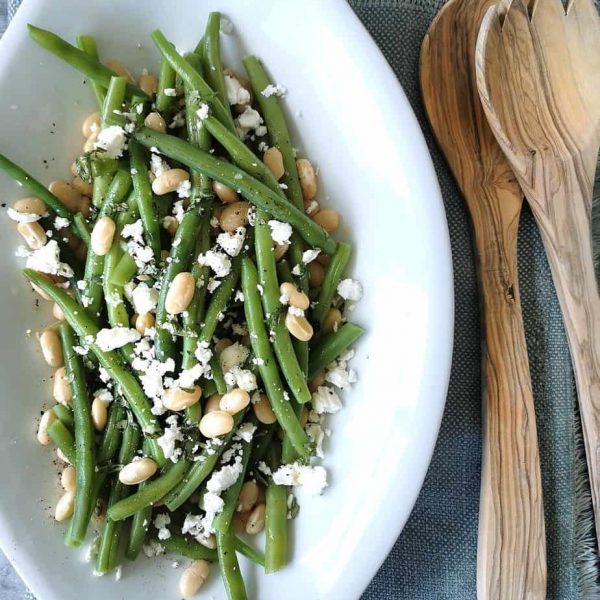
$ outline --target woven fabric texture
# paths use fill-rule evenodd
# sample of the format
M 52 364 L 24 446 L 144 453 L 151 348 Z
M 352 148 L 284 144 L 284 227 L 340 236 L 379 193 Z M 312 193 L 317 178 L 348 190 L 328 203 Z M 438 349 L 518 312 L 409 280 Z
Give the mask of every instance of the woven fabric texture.
M 422 126 L 430 148 L 441 186 L 449 226 L 453 257 L 456 307 L 454 353 L 447 405 L 433 459 L 415 509 L 386 561 L 363 596 L 363 600 L 469 600 L 475 598 L 477 532 L 481 446 L 481 336 L 479 303 L 469 215 L 464 202 L 427 125 L 419 94 L 418 59 L 421 40 L 443 0 L 350 0 L 351 5 L 380 48 L 402 84 Z M 529 211 L 525 206 L 519 232 L 519 270 L 522 299 L 536 407 L 541 456 L 548 550 L 549 600 L 569 600 L 581 597 L 575 560 L 585 534 L 576 518 L 576 493 L 575 489 L 577 421 L 573 378 L 561 315 L 539 234 Z M 22 599 L 25 592 L 7 566 L 0 561 L 0 598 L 8 600 Z M 584 469 L 582 491 L 577 498 L 577 515 L 590 511 Z M 0 0 L 0 32 L 5 28 L 6 0 Z M 20 0 L 8 0 L 8 17 L 13 15 Z

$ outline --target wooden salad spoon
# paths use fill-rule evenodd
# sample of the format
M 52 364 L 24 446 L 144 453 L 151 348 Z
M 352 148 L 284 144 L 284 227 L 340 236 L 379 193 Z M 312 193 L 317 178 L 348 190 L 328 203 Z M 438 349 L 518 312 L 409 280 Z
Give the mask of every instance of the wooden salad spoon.
M 483 15 L 491 4 L 490 0 L 450 0 L 443 7 L 431 25 L 422 45 L 420 67 L 422 95 L 431 125 L 467 202 L 472 217 L 482 296 L 486 347 L 484 351 L 485 385 L 483 393 L 484 425 L 478 554 L 478 598 L 483 599 L 536 599 L 545 597 L 547 572 L 542 491 L 534 406 L 518 285 L 517 262 L 517 234 L 523 194 L 508 163 L 489 128 L 479 100 L 475 80 L 475 43 Z
M 576 379 L 595 517 L 596 533 L 600 536 L 600 299 L 596 285 L 592 255 L 591 224 L 592 183 L 600 139 L 600 20 L 591 0 L 575 0 L 569 3 L 567 15 L 559 0 L 541 0 L 534 3 L 531 20 L 526 7 L 521 0 L 513 0 L 503 19 L 499 19 L 495 6 L 489 8 L 482 22 L 476 45 L 476 68 L 478 89 L 487 118 L 528 199 L 542 235 L 562 310 Z

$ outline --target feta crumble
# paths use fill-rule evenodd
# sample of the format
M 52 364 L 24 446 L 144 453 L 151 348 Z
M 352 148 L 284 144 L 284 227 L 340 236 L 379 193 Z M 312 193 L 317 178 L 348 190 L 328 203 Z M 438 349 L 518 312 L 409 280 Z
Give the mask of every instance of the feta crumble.
M 217 238 L 217 243 L 229 256 L 234 257 L 238 255 L 242 249 L 244 244 L 246 233 L 246 227 L 239 227 L 233 233 L 226 232 L 220 233 Z
M 225 74 L 224 79 L 229 105 L 246 105 L 250 103 L 250 94 L 248 90 L 242 86 L 237 78 L 229 74 Z
M 338 412 L 342 407 L 341 401 L 338 395 L 330 388 L 326 386 L 319 386 L 312 396 L 311 402 L 317 414 L 327 413 L 332 414 Z
M 63 276 L 69 278 L 73 276 L 73 270 L 68 264 L 60 262 L 60 250 L 56 240 L 51 240 L 40 248 L 31 252 L 28 256 L 26 263 L 26 267 L 36 271 L 50 274 Z
M 133 304 L 135 311 L 138 315 L 143 315 L 154 310 L 157 306 L 159 293 L 157 289 L 150 287 L 145 283 L 141 282 L 133 290 L 131 295 Z
M 41 219 L 43 216 L 35 213 L 28 213 L 20 212 L 10 207 L 7 210 L 7 215 L 13 220 L 19 223 L 28 223 L 35 222 Z M 68 219 L 67 222 L 68 225 Z
M 157 438 L 157 442 L 163 451 L 165 457 L 173 462 L 177 462 L 178 459 L 182 452 L 181 448 L 176 448 L 176 443 L 183 440 L 183 434 L 178 425 L 178 415 L 171 415 L 166 420 L 168 427 L 165 428 L 163 435 Z
M 105 157 L 114 159 L 122 156 L 124 151 L 127 147 L 127 139 L 125 130 L 121 127 L 117 125 L 111 125 L 111 126 L 101 129 L 95 142 L 94 147 L 105 151 Z
M 108 352 L 124 346 L 130 343 L 137 342 L 141 336 L 136 330 L 125 327 L 115 327 L 113 328 L 104 328 L 99 331 L 96 336 L 96 343 L 101 350 Z
M 319 256 L 320 252 L 320 250 L 316 249 L 310 249 L 305 251 L 304 251 L 302 255 L 302 262 L 306 264 L 308 264 L 313 261 Z
M 198 256 L 198 263 L 203 266 L 207 266 L 211 268 L 218 277 L 224 277 L 228 275 L 231 270 L 231 261 L 227 256 L 227 255 L 218 251 L 210 250 L 205 253 Z
M 292 228 L 290 224 L 275 220 L 269 220 L 268 224 L 271 230 L 271 236 L 273 240 L 277 243 L 281 245 L 286 245 L 290 243 L 290 238 L 293 232 Z
M 344 299 L 356 302 L 360 300 L 362 296 L 362 286 L 358 281 L 348 278 L 344 279 L 338 284 L 337 289 L 338 294 Z
M 295 463 L 281 466 L 277 471 L 273 473 L 273 481 L 276 485 L 293 486 L 302 486 L 310 495 L 320 495 L 327 485 L 327 471 L 321 466 L 314 466 L 302 465 Z
M 285 96 L 287 90 L 283 85 L 279 84 L 270 84 L 261 92 L 263 96 L 267 98 L 272 96 L 283 97 Z

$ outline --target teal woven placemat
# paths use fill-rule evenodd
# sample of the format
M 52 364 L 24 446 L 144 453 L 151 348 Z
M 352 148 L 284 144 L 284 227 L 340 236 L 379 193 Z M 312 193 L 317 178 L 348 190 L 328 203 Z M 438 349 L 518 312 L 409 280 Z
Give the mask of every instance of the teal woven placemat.
M 418 57 L 421 40 L 443 0 L 351 0 L 350 4 L 376 41 L 401 82 L 425 132 L 441 185 L 450 231 L 454 266 L 456 311 L 454 353 L 448 400 L 435 452 L 424 486 L 411 517 L 390 555 L 363 596 L 363 600 L 470 600 L 475 598 L 476 554 L 481 444 L 481 368 L 480 317 L 470 223 L 464 203 L 427 126 L 418 91 Z M 541 456 L 548 549 L 549 599 L 600 598 L 600 589 L 596 587 L 598 573 L 590 526 L 590 502 L 579 438 L 574 383 L 560 311 L 540 238 L 528 208 L 522 215 L 519 237 L 520 282 L 535 400 Z M 0 556 L 0 600 L 23 600 L 25 589 Z M 5 0 L 0 0 L 0 31 L 4 30 Z M 8 14 L 18 6 L 20 0 L 8 0 Z M 344 597 L 319 600 L 352 600 Z

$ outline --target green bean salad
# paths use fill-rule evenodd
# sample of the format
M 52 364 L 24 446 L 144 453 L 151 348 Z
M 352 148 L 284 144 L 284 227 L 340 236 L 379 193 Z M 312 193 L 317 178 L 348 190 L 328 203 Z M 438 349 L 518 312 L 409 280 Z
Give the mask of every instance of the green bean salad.
M 56 504 L 55 519 L 66 523 L 65 544 L 79 548 L 95 530 L 88 554 L 97 575 L 113 572 L 119 577 L 125 559 L 169 553 L 191 560 L 180 576 L 180 596 L 191 599 L 209 576 L 210 563 L 217 563 L 229 598 L 237 600 L 248 597 L 237 558 L 241 554 L 271 573 L 285 567 L 289 558 L 288 523 L 300 510 L 293 491 L 300 485 L 308 494 L 320 494 L 327 485 L 327 472 L 321 464 L 326 415 L 342 408 L 338 392 L 357 380 L 348 363 L 363 329 L 347 320 L 362 291 L 359 282 L 344 277 L 352 247 L 330 236 L 339 226 L 338 212 L 319 207 L 316 171 L 307 158 L 297 158 L 282 105 L 286 88 L 271 81 L 259 59 L 247 55 L 242 76 L 223 66 L 220 53 L 221 33 L 231 34 L 230 22 L 212 12 L 197 47 L 183 56 L 158 29 L 151 36 L 161 58 L 157 77 L 144 70 L 137 81 L 121 62 L 100 60 L 94 38 L 80 35 L 75 46 L 46 30 L 29 25 L 32 40 L 85 75 L 94 92 L 98 108 L 83 121 L 84 151 L 74 160 L 70 181 L 53 181 L 47 188 L 0 153 L 0 166 L 33 195 L 19 200 L 7 211 L 26 243 L 16 253 L 27 260 L 24 274 L 37 294 L 52 303 L 53 324 L 38 334 L 44 359 L 53 369 L 53 406 L 42 415 L 36 439 L 44 446 L 54 445 L 64 466 L 60 477 L 64 493 Z M 263 550 L 249 537 L 265 530 Z

